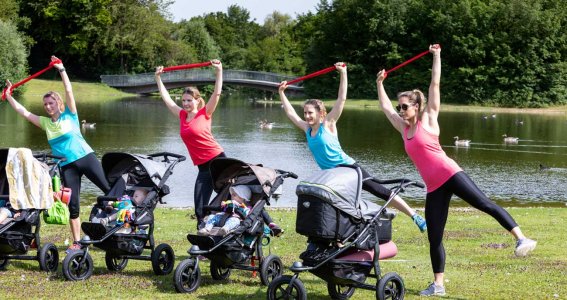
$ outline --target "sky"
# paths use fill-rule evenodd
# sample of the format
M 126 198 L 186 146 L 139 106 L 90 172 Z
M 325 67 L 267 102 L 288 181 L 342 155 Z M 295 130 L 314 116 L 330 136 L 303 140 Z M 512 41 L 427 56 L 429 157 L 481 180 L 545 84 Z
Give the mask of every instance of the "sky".
M 256 19 L 257 24 L 263 24 L 265 18 L 275 10 L 281 13 L 285 13 L 295 18 L 299 14 L 303 14 L 310 11 L 315 13 L 315 7 L 321 0 L 175 0 L 173 4 L 169 6 L 169 11 L 172 13 L 173 21 L 178 22 L 184 19 L 189 19 L 192 17 L 214 12 L 227 12 L 227 8 L 231 5 L 235 4 L 246 9 L 250 12 L 251 19 Z

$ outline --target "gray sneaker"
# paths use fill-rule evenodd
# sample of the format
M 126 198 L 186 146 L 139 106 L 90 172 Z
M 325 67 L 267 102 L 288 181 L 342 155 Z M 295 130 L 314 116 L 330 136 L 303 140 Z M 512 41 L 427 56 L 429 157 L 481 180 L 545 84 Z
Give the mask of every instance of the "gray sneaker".
M 516 245 L 515 252 L 514 250 L 515 255 L 519 257 L 523 257 L 527 255 L 530 251 L 534 250 L 537 244 L 537 242 L 528 238 L 523 238 L 525 239 L 518 240 Z
M 420 293 L 421 296 L 442 296 L 446 295 L 444 286 L 438 286 L 433 282 L 424 290 L 423 289 Z

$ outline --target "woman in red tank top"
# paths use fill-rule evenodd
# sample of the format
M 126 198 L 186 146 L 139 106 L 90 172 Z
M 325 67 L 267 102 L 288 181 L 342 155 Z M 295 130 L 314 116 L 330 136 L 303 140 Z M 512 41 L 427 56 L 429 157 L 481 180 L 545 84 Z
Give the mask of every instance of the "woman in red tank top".
M 438 115 L 440 111 L 440 103 L 441 49 L 439 45 L 432 45 L 429 50 L 433 55 L 432 77 L 429 89 L 429 101 L 426 100 L 422 92 L 418 90 L 409 91 L 398 94 L 398 105 L 395 110 L 383 86 L 383 82 L 386 77 L 384 69 L 377 74 L 377 89 L 381 108 L 391 123 L 402 135 L 406 151 L 414 163 L 427 186 L 427 193 L 425 207 L 425 215 L 428 228 L 428 238 L 430 245 L 430 254 L 435 281 L 419 294 L 427 296 L 445 294 L 444 281 L 445 252 L 442 241 L 444 229 L 449 211 L 449 203 L 452 195 L 456 195 L 474 207 L 492 216 L 507 230 L 512 234 L 517 241 L 515 251 L 516 256 L 524 256 L 536 247 L 537 242 L 525 237 L 517 224 L 508 212 L 490 200 L 474 183 L 464 171 L 450 158 L 445 154 L 439 143 L 440 128 L 438 122 Z

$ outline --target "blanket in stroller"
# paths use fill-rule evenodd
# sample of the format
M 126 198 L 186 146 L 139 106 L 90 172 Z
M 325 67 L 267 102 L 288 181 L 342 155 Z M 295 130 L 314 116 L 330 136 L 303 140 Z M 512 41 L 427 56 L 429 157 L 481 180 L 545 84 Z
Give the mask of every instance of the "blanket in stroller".
M 53 203 L 53 195 L 52 184 L 48 166 L 36 159 L 29 148 L 10 148 L 8 151 L 5 170 L 9 186 L 9 200 L 13 209 L 17 210 L 34 208 L 39 209 L 47 209 L 51 207 Z

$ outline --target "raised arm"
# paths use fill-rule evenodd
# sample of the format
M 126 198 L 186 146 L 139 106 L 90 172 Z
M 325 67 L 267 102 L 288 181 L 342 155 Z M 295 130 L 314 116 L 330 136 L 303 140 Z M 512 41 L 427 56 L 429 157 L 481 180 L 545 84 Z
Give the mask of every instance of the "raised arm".
M 70 80 L 62 63 L 58 64 L 53 65 L 59 72 L 64 85 L 65 91 L 65 95 L 66 105 L 71 113 L 76 114 L 77 112 L 75 100 L 73 93 L 72 86 Z M 51 56 L 51 61 L 55 61 L 59 60 L 56 56 Z
M 380 106 L 382 110 L 390 122 L 394 127 L 398 131 L 403 134 L 403 131 L 407 124 L 394 108 L 391 101 L 388 96 L 383 85 L 383 82 L 385 78 L 385 70 L 381 70 L 377 75 L 377 79 L 376 81 L 377 85 L 377 89 Z
M 341 115 L 346 101 L 348 81 L 347 78 L 347 69 L 346 65 L 342 62 L 338 62 L 334 65 L 340 74 L 340 81 L 338 95 L 337 100 L 334 105 L 330 112 L 326 115 L 326 121 L 331 122 L 337 122 Z
M 296 126 L 306 132 L 309 126 L 304 120 L 303 121 L 300 117 L 296 112 L 290 103 L 284 92 L 287 87 L 287 81 L 282 81 L 280 84 L 278 91 L 279 92 L 280 100 L 282 104 L 282 106 L 287 116 Z
M 35 125 L 41 128 L 38 116 L 28 111 L 27 109 L 14 99 L 9 91 L 12 86 L 12 84 L 10 81 L 6 80 L 6 93 L 7 99 L 10 104 L 15 111 L 22 116 Z
M 431 82 L 429 88 L 428 102 L 426 107 L 422 121 L 428 122 L 430 128 L 434 130 L 438 128 L 437 119 L 440 109 L 440 88 L 441 66 L 441 57 L 440 59 L 441 47 L 437 44 L 435 44 L 430 46 L 429 50 L 433 55 Z
M 212 65 L 215 69 L 215 75 L 216 77 L 215 81 L 215 85 L 213 93 L 210 97 L 206 105 L 206 112 L 208 116 L 212 115 L 216 109 L 217 105 L 219 101 L 222 90 L 223 80 L 222 63 L 217 59 L 211 61 Z
M 166 106 L 169 110 L 175 117 L 179 117 L 179 112 L 183 109 L 177 105 L 172 99 L 168 91 L 163 83 L 161 79 L 161 75 L 163 72 L 163 66 L 159 66 L 156 68 L 155 75 L 155 79 L 162 99 Z

